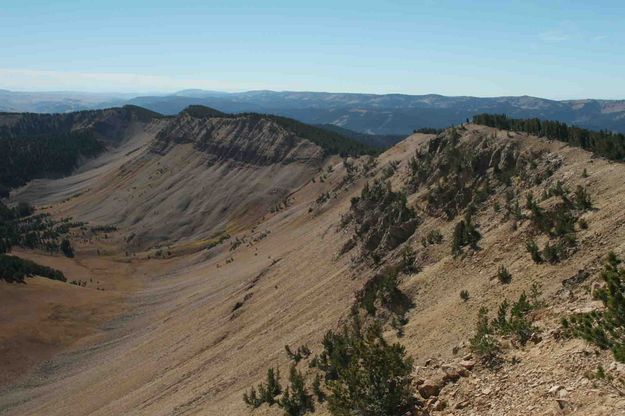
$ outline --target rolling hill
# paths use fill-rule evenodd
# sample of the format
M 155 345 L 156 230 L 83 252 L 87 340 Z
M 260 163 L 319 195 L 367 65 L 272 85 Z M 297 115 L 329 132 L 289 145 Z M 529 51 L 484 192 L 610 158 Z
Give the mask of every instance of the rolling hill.
M 166 115 L 174 115 L 191 105 L 204 105 L 229 113 L 251 112 L 275 114 L 296 119 L 309 124 L 330 124 L 361 133 L 384 135 L 406 135 L 421 127 L 444 128 L 461 123 L 480 113 L 504 113 L 513 118 L 538 118 L 559 121 L 597 130 L 603 129 L 625 132 L 625 102 L 621 100 L 584 99 L 559 101 L 527 96 L 509 97 L 474 97 L 466 96 L 452 97 L 433 94 L 423 95 L 389 94 L 380 95 L 372 94 L 278 91 L 252 91 L 236 93 L 196 90 L 184 90 L 170 95 L 134 96 L 127 94 L 52 93 L 25 93 L 2 90 L 0 94 L 0 111 L 26 112 L 64 112 L 88 109 L 104 108 L 126 104 L 135 104 Z

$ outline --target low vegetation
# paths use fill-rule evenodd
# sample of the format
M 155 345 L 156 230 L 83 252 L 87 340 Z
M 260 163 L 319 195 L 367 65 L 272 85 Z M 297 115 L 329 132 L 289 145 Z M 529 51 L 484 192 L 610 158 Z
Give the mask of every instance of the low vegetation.
M 463 248 L 467 246 L 475 250 L 479 248 L 477 243 L 481 239 L 481 235 L 473 223 L 471 215 L 465 215 L 465 218 L 458 223 L 455 226 L 452 238 L 451 245 L 452 255 L 457 256 L 462 253 Z
M 581 338 L 602 348 L 611 350 L 615 359 L 621 362 L 625 362 L 625 268 L 621 267 L 622 260 L 611 251 L 607 257 L 603 270 L 600 275 L 606 286 L 596 291 L 595 295 L 603 304 L 605 309 L 586 313 L 582 313 L 563 319 L 563 326 L 570 335 Z
M 307 358 L 310 356 L 311 352 L 309 348 L 305 345 L 303 345 L 299 347 L 293 352 L 289 346 L 285 344 L 285 350 L 289 359 L 290 359 L 296 364 L 303 359 Z
M 271 406 L 277 402 L 275 397 L 282 393 L 282 387 L 280 383 L 280 375 L 279 370 L 275 370 L 272 368 L 268 368 L 266 376 L 266 380 L 264 383 L 260 383 L 257 388 L 252 387 L 249 392 L 245 392 L 243 396 L 244 403 L 253 408 L 258 408 L 261 404 L 266 403 Z
M 305 385 L 304 377 L 301 372 L 296 369 L 295 364 L 290 367 L 289 383 L 278 403 L 281 408 L 283 409 L 286 416 L 301 416 L 309 412 L 314 412 L 315 409 L 313 397 L 309 393 Z
M 353 235 L 341 252 L 345 252 L 354 247 L 356 241 L 362 241 L 363 258 L 372 258 L 377 264 L 390 251 L 394 249 L 407 240 L 415 231 L 421 220 L 416 214 L 414 210 L 407 205 L 406 194 L 392 190 L 390 183 L 379 180 L 375 180 L 371 186 L 368 182 L 364 187 L 360 196 L 352 199 L 350 210 L 342 219 L 342 227 L 353 226 Z
M 384 416 L 401 415 L 413 409 L 416 404 L 413 393 L 412 376 L 413 363 L 411 358 L 406 357 L 405 348 L 398 343 L 390 344 L 383 338 L 381 328 L 377 323 L 365 328 L 357 317 L 353 317 L 352 322 L 343 327 L 340 333 L 328 332 L 323 341 L 324 349 L 319 358 L 319 367 L 323 372 L 329 394 L 327 399 L 331 413 L 337 416 L 358 415 L 379 415 Z
M 531 318 L 532 311 L 542 307 L 544 302 L 540 299 L 540 291 L 537 285 L 533 285 L 528 296 L 524 291 L 511 306 L 506 298 L 499 306 L 496 318 L 489 320 L 488 308 L 482 307 L 479 312 L 476 327 L 476 332 L 470 341 L 471 350 L 480 357 L 486 365 L 495 365 L 499 363 L 499 354 L 501 350 L 497 336 L 510 336 L 521 345 L 525 345 L 536 331 Z

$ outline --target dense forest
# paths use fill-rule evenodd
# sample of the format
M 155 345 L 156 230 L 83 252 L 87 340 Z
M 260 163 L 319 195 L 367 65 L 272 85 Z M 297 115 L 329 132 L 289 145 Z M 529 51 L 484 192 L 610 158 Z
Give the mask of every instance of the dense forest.
M 520 131 L 541 137 L 545 137 L 565 142 L 573 146 L 580 147 L 604 157 L 614 160 L 625 160 L 625 135 L 620 133 L 614 133 L 606 130 L 594 131 L 574 126 L 570 126 L 565 123 L 557 121 L 541 120 L 537 118 L 525 119 L 517 119 L 509 118 L 504 114 L 480 114 L 473 117 L 473 122 L 479 124 L 506 130 Z
M 353 131 L 333 124 L 320 124 L 315 126 L 317 127 L 337 133 L 343 136 L 359 142 L 368 146 L 384 150 L 405 139 L 408 135 L 394 135 L 370 134 Z
M 21 186 L 33 179 L 40 177 L 67 175 L 75 169 L 81 158 L 94 157 L 104 150 L 105 146 L 103 140 L 114 139 L 118 135 L 120 127 L 133 120 L 145 121 L 162 116 L 151 111 L 134 106 L 104 110 L 84 111 L 62 114 L 4 113 L 0 113 L 0 153 L 3 157 L 3 162 L 0 166 L 0 197 L 6 197 L 11 188 Z
M 40 136 L 20 137 L 0 137 L 0 154 L 4 155 L 3 162 L 0 166 L 0 197 L 7 197 L 10 189 L 26 184 L 30 180 L 38 177 L 68 175 L 76 168 L 81 157 L 94 157 L 105 148 L 91 133 L 67 133 L 65 134 L 49 134 Z
M 65 282 L 66 278 L 61 271 L 45 266 L 40 265 L 31 261 L 19 258 L 19 257 L 2 254 L 0 254 L 0 280 L 4 280 L 10 283 L 23 283 L 25 277 L 30 277 L 36 275 L 49 278 L 53 280 L 57 280 Z

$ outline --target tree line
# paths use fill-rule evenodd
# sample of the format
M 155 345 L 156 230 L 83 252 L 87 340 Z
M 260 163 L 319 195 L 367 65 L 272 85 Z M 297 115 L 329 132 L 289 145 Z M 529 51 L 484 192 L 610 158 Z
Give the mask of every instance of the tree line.
M 480 114 L 473 117 L 473 123 L 505 130 L 519 131 L 538 136 L 561 141 L 571 145 L 582 148 L 609 159 L 621 161 L 625 160 L 625 135 L 621 133 L 616 133 L 606 130 L 595 131 L 575 126 L 570 126 L 563 122 L 537 119 L 539 118 L 521 119 L 508 118 L 505 114 Z

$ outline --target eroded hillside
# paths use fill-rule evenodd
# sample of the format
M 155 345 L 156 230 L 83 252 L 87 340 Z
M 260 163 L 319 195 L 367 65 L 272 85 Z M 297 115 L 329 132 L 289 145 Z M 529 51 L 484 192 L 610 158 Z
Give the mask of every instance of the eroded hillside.
M 125 281 L 141 280 L 135 288 L 112 285 L 103 293 L 124 295 L 122 319 L 95 338 L 73 346 L 37 377 L 2 391 L 0 409 L 8 414 L 77 415 L 284 414 L 284 393 L 274 395 L 276 404 L 249 401 L 250 388 L 263 381 L 268 368 L 280 369 L 282 387 L 287 387 L 291 364 L 300 372 L 316 414 L 329 414 L 343 376 L 328 350 L 358 337 L 341 331 L 356 317 L 366 328 L 378 326 L 388 343 L 400 343 L 416 366 L 402 377 L 414 397 L 402 403 L 416 414 L 612 414 L 625 409 L 618 378 L 625 375 L 610 351 L 576 337 L 561 324 L 562 318 L 604 308 L 592 295 L 604 286 L 600 273 L 609 250 L 621 256 L 625 250 L 622 206 L 625 166 L 558 142 L 471 124 L 434 135 L 415 134 L 379 156 L 329 157 L 322 148 L 269 119 L 183 113 L 172 121 L 156 120 L 128 144 L 129 150 L 65 179 L 33 183 L 15 194 L 36 202 L 43 194 L 53 216 L 70 215 L 93 224 L 114 224 L 116 228 L 107 238 L 75 233 L 76 258 L 66 262 L 83 265 L 86 273 L 93 273 L 95 260 L 133 266 L 122 273 Z M 19 254 L 71 268 L 31 251 Z M 94 295 L 89 284 L 75 290 Z M 249 406 L 241 399 L 247 392 Z

